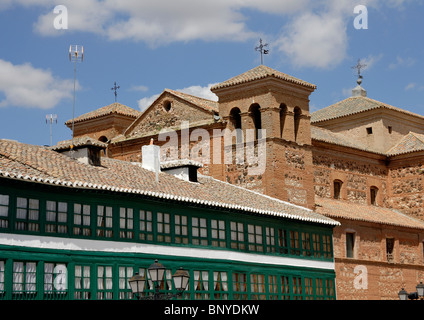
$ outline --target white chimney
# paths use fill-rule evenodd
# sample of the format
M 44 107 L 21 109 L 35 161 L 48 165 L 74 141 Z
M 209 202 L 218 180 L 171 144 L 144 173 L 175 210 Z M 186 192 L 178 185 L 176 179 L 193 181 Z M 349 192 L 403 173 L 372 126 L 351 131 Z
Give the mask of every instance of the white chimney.
M 196 161 L 185 159 L 187 160 L 176 160 L 163 163 L 161 166 L 162 171 L 171 174 L 180 179 L 187 181 L 194 182 L 198 182 L 197 173 L 198 169 L 204 167 L 201 163 Z
M 148 145 L 142 146 L 142 166 L 143 168 L 156 173 L 156 180 L 158 183 L 158 174 L 160 171 L 160 147 L 156 145 L 153 144 L 153 139 L 151 139 L 150 145 Z

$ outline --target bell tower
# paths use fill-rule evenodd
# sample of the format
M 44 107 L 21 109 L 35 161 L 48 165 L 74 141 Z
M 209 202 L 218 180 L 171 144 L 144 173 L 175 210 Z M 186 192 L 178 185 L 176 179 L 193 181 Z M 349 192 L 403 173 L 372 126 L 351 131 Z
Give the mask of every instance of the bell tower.
M 228 130 L 240 130 L 237 138 L 232 145 L 233 149 L 242 142 L 245 148 L 249 147 L 249 143 L 255 145 L 255 156 L 266 165 L 262 173 L 249 175 L 246 169 L 251 165 L 246 161 L 241 165 L 234 162 L 225 165 L 224 174 L 227 181 L 264 194 L 310 208 L 314 207 L 314 199 L 309 102 L 309 95 L 315 90 L 316 86 L 263 65 L 262 65 L 214 86 L 210 89 L 219 97 L 219 114 L 225 122 Z M 245 138 L 254 137 L 253 143 Z M 258 147 L 261 143 L 265 146 L 265 150 Z

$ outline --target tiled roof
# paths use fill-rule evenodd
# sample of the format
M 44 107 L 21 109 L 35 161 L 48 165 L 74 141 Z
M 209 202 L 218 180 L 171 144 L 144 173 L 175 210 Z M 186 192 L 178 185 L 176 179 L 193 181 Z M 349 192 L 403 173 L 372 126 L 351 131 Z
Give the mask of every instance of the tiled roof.
M 77 137 L 72 140 L 66 140 L 58 142 L 57 145 L 51 147 L 51 149 L 56 151 L 61 150 L 66 150 L 71 148 L 72 143 L 74 147 L 79 148 L 77 147 L 88 146 L 95 146 L 101 148 L 107 148 L 107 144 L 104 143 L 100 141 L 94 139 L 88 136 L 80 136 L 82 137 Z
M 45 147 L 35 146 L 7 140 L 0 140 L 0 177 L 24 180 L 67 187 L 107 190 L 111 191 L 138 194 L 156 198 L 161 198 L 186 203 L 193 203 L 219 209 L 231 209 L 263 215 L 268 215 L 297 220 L 330 225 L 338 225 L 339 223 L 314 211 L 273 198 L 208 177 L 199 175 L 197 183 L 188 182 L 165 173 L 159 173 L 159 182 L 157 183 L 153 172 L 144 169 L 139 165 L 124 161 L 106 158 L 102 158 L 102 166 L 93 166 L 79 162 Z
M 345 201 L 326 198 L 322 198 L 317 196 L 315 198 L 316 208 L 316 212 L 334 219 L 343 219 L 368 222 L 402 227 L 424 229 L 424 222 L 392 209 L 375 206 L 353 203 Z
M 134 118 L 134 119 L 138 117 L 141 113 L 141 112 L 131 108 L 125 105 L 115 102 L 107 106 L 105 106 L 95 110 L 79 116 L 74 119 L 74 123 L 96 118 L 107 115 L 112 114 L 118 114 Z M 72 123 L 72 119 L 66 121 L 65 124 L 68 125 Z
M 312 89 L 316 89 L 316 86 L 307 82 L 273 69 L 263 65 L 254 68 L 248 71 L 216 85 L 211 88 L 212 91 L 216 89 L 233 86 L 239 84 L 245 83 L 264 78 L 268 77 L 272 77 L 294 83 L 311 88 Z
M 218 102 L 216 101 L 211 100 L 202 98 L 185 93 L 182 92 L 169 89 L 165 89 L 164 92 L 168 92 L 180 98 L 200 107 L 207 110 L 207 111 L 218 112 L 219 110 Z
M 327 129 L 311 125 L 311 136 L 312 140 L 324 142 L 355 149 L 373 153 L 390 157 L 411 152 L 424 151 L 424 135 L 412 132 L 401 138 L 399 142 L 390 149 L 384 153 L 376 151 L 374 148 L 371 148 L 355 140 L 346 138 L 345 134 L 333 132 Z
M 348 139 L 345 134 L 333 132 L 327 129 L 311 125 L 311 137 L 313 140 L 325 142 L 341 146 L 343 146 L 360 150 L 380 154 L 384 154 L 378 152 L 373 149 L 368 148 L 367 146 L 360 143 L 352 139 Z
M 419 115 L 384 103 L 378 101 L 367 97 L 359 96 L 357 97 L 350 97 L 346 99 L 324 108 L 314 112 L 311 115 L 311 123 L 316 123 L 329 120 L 343 117 L 367 111 L 380 108 L 384 108 L 411 115 L 419 118 L 424 119 L 424 116 Z
M 411 132 L 405 136 L 394 146 L 389 150 L 387 152 L 388 155 L 391 156 L 408 153 L 411 152 L 420 151 L 424 151 L 424 135 L 416 133 Z

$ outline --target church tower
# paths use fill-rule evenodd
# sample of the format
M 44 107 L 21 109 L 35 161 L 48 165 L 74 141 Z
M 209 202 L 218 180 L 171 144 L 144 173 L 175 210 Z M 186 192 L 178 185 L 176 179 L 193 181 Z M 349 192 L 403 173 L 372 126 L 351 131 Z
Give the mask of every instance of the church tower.
M 253 135 L 256 148 L 255 155 L 261 161 L 265 163 L 265 171 L 252 175 L 247 172 L 249 165 L 247 160 L 241 165 L 234 162 L 224 165 L 224 174 L 226 181 L 255 191 L 309 208 L 314 208 L 314 199 L 309 102 L 309 95 L 315 90 L 316 86 L 263 65 L 255 68 L 212 87 L 211 90 L 219 97 L 219 114 L 226 123 L 226 129 L 233 131 L 238 128 L 243 134 L 236 137 L 231 144 L 233 149 L 242 142 L 246 150 L 250 143 L 246 138 Z M 265 153 L 261 153 L 260 144 L 265 144 Z

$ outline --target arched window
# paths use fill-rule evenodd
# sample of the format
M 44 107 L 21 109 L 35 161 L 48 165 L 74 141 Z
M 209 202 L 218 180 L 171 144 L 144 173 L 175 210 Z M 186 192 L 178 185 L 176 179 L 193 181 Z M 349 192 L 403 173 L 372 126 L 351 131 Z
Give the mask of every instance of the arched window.
M 110 140 L 105 136 L 101 136 L 101 138 L 100 136 L 98 140 L 101 142 L 106 143 Z M 103 156 L 107 156 L 107 149 L 103 150 L 103 152 L 101 152 L 102 157 Z
M 106 143 L 108 142 L 106 141 L 110 140 L 105 136 L 101 136 L 98 140 L 101 142 Z
M 294 133 L 295 141 L 297 141 L 299 131 L 300 123 L 301 113 L 301 109 L 299 107 L 295 107 L 294 110 Z
M 260 108 L 259 104 L 254 104 L 250 107 L 250 111 L 254 126 L 255 132 L 255 138 L 257 139 L 261 139 L 261 128 L 262 130 L 261 121 L 261 117 Z
M 237 108 L 233 108 L 230 112 L 231 123 L 232 123 L 234 129 L 241 129 L 241 122 L 240 109 L 236 107 Z
M 236 130 L 237 130 L 236 135 L 236 142 L 242 142 L 242 134 L 243 134 L 241 130 L 241 113 L 240 109 L 236 107 L 237 108 L 233 108 L 230 112 L 230 120 L 232 124 L 233 129 Z
M 341 199 L 341 190 L 343 182 L 340 180 L 334 180 L 333 187 L 334 192 L 333 194 L 333 198 L 336 199 Z
M 378 188 L 374 186 L 373 185 L 370 189 L 370 201 L 371 205 L 377 205 L 377 198 L 378 192 Z
M 287 111 L 287 107 L 286 105 L 282 103 L 279 108 L 280 126 L 280 137 L 283 138 L 284 126 L 286 118 Z

